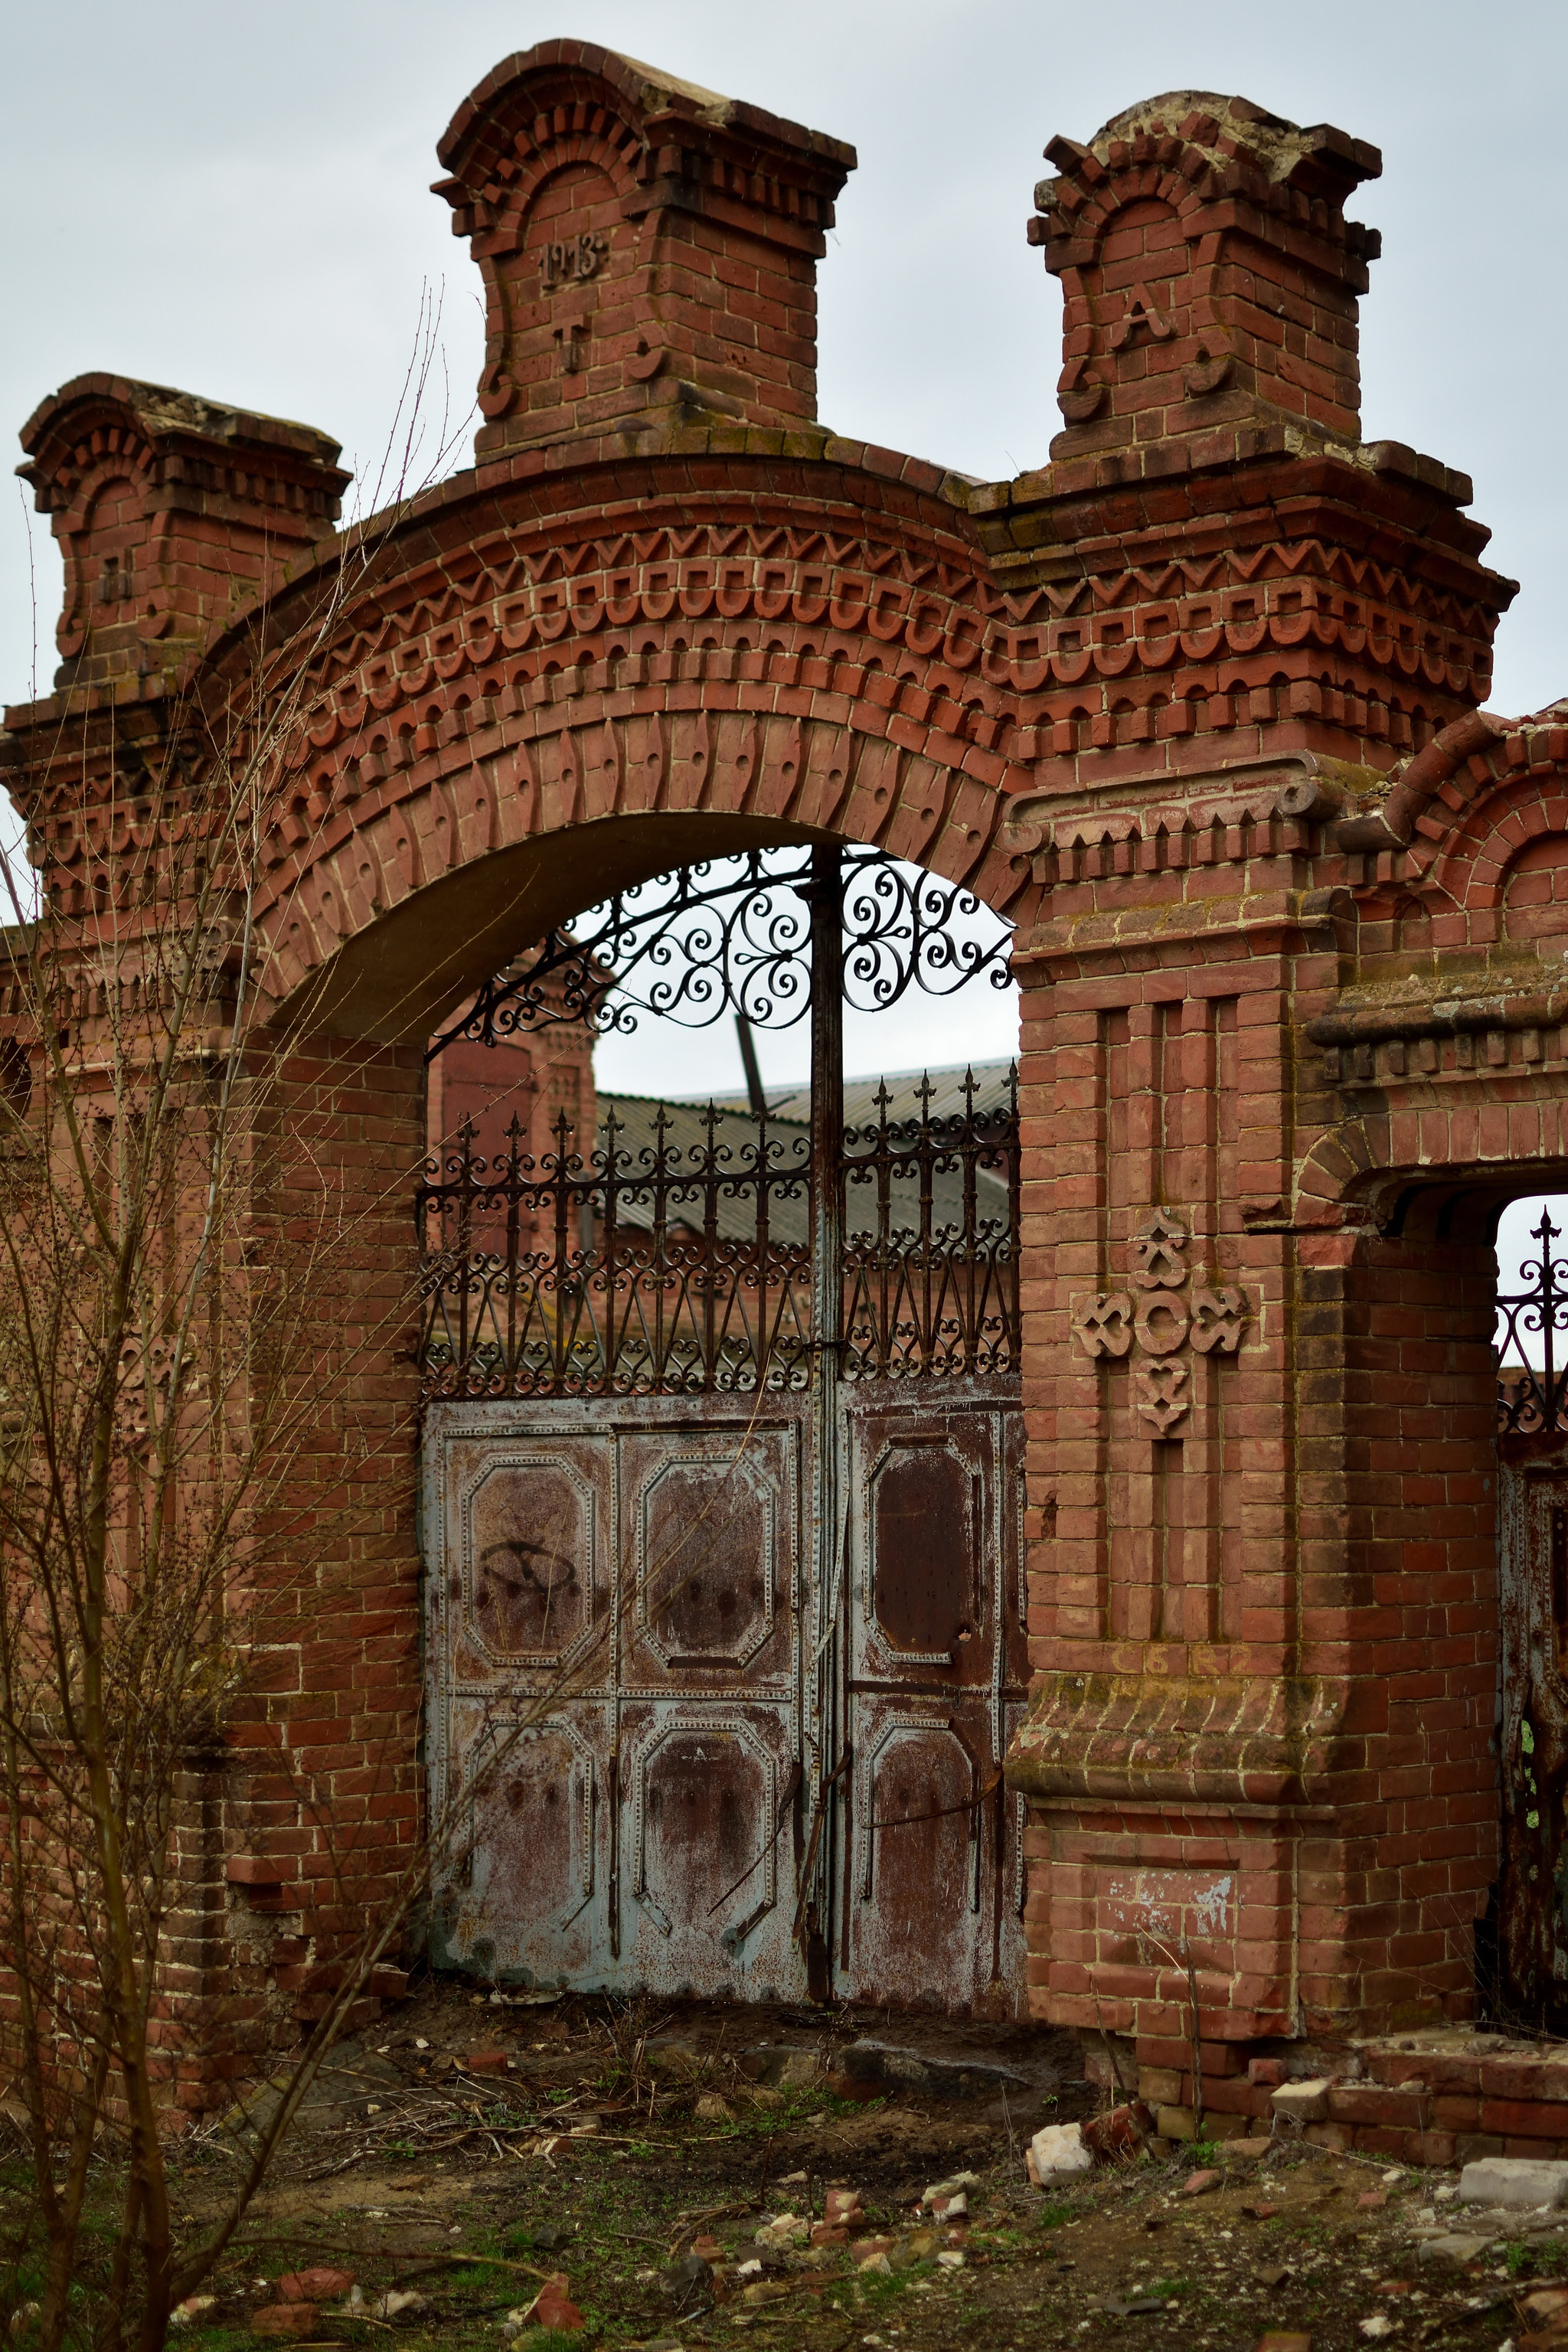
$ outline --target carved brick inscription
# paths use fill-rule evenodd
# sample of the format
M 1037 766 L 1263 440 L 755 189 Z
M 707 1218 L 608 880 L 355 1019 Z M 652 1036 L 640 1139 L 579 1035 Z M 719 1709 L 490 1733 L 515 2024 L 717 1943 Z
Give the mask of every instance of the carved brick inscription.
M 548 292 L 566 282 L 585 282 L 595 278 L 609 252 L 609 238 L 605 233 L 584 232 L 574 237 L 547 243 L 540 251 L 538 263 L 542 290 Z
M 1156 1208 L 1134 1230 L 1132 1280 L 1139 1291 L 1094 1294 L 1071 1301 L 1071 1329 L 1085 1357 L 1123 1359 L 1136 1348 L 1132 1374 L 1133 1410 L 1162 1437 L 1191 1410 L 1190 1372 L 1184 1352 L 1237 1354 L 1247 1314 L 1242 1290 L 1197 1286 L 1187 1292 L 1189 1272 L 1184 1255 L 1192 1235 L 1176 1213 Z

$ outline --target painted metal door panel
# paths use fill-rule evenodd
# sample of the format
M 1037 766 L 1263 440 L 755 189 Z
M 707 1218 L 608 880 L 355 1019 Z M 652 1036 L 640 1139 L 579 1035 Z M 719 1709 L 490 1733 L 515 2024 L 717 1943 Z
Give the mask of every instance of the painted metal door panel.
M 630 1984 L 710 1993 L 732 1990 L 746 1999 L 799 1998 L 804 1985 L 792 1936 L 795 1798 L 799 1785 L 788 1709 L 751 1704 L 654 1706 L 632 1703 L 623 1712 L 622 1758 L 627 1846 L 622 1972 Z
M 436 1890 L 436 1915 L 441 1956 L 482 1976 L 530 1983 L 539 1980 L 548 1955 L 546 1981 L 593 1981 L 608 1938 L 607 1873 L 602 1847 L 606 1730 L 604 1710 L 577 1706 L 567 1718 L 532 1725 L 522 1708 L 489 1708 L 464 1699 L 453 1712 L 454 1762 L 459 1771 L 479 1781 L 487 1792 L 464 1822 L 476 1834 L 455 1884 Z
M 809 1398 L 781 1394 L 742 1416 L 733 1400 L 596 1400 L 435 1405 L 426 1432 L 431 1807 L 461 1824 L 455 1867 L 435 1894 L 437 1958 L 514 1983 L 799 1999 L 806 1989 L 794 1917 L 809 1783 L 825 1760 L 811 1738 L 817 1620 L 804 1572 Z M 856 1997 L 900 2005 L 1016 2014 L 1023 2000 L 1021 1809 L 997 1772 L 1027 1684 L 1019 1549 L 1022 1427 L 1015 1386 L 1000 1382 L 865 1383 L 847 1393 L 839 1433 L 847 1535 L 838 1638 L 847 1664 L 843 1728 L 853 1765 L 839 1790 L 838 1981 Z
M 1021 1574 L 1022 1423 L 1015 1383 L 952 1381 L 928 1384 L 881 1382 L 858 1387 L 847 1396 L 846 1487 L 850 1513 L 847 1734 L 853 1755 L 839 1945 L 847 1989 L 855 1999 L 894 2005 L 1020 2014 L 1024 1993 L 1022 1809 L 1000 1779 L 1000 1764 L 1026 1699 L 1027 1665 Z
M 432 1815 L 460 1823 L 456 1864 L 434 1895 L 435 1947 L 442 1961 L 523 1984 L 644 1987 L 766 1999 L 796 1997 L 802 1978 L 791 1931 L 800 1783 L 802 1395 L 781 1394 L 748 1408 L 724 1398 L 437 1404 L 428 1417 L 424 1465 L 428 1567 L 427 1681 Z

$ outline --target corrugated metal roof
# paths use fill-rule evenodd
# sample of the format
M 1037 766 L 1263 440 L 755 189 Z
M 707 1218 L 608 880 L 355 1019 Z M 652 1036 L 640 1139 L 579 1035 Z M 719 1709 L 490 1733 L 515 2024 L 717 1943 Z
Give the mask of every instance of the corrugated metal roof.
M 1015 1066 L 1011 1058 L 924 1070 L 920 1068 L 846 1078 L 844 1087 L 846 1124 L 854 1128 L 877 1119 L 876 1095 L 885 1084 L 890 1098 L 889 1118 L 900 1118 L 917 1115 L 920 1106 L 917 1089 L 923 1077 L 931 1085 L 931 1111 L 933 1117 L 952 1116 L 964 1108 L 963 1080 L 968 1073 L 976 1080 L 975 1108 L 989 1111 L 1004 1108 L 1008 1101 L 1010 1075 Z M 809 1122 L 810 1086 L 808 1079 L 789 1086 L 764 1088 L 771 1117 Z M 748 1112 L 750 1097 L 743 1091 L 713 1097 L 718 1107 Z M 706 1104 L 707 1097 L 681 1098 Z
M 1000 1110 L 1010 1102 L 1010 1060 L 930 1071 L 905 1071 L 845 1081 L 845 1124 L 849 1131 L 879 1124 L 878 1091 L 887 1086 L 889 1119 L 905 1119 L 920 1115 L 920 1081 L 930 1078 L 930 1116 L 950 1118 L 964 1110 L 963 1079 L 972 1067 L 977 1111 Z M 606 1112 L 618 1122 L 616 1154 L 632 1170 L 655 1164 L 662 1111 L 664 1149 L 695 1169 L 707 1161 L 709 1101 L 602 1093 L 598 1097 L 600 1146 Z M 809 1101 L 809 1087 L 768 1090 L 770 1140 L 777 1145 L 773 1165 L 787 1172 L 800 1170 L 799 1187 L 774 1189 L 770 1202 L 770 1232 L 778 1242 L 805 1245 L 810 1240 L 810 1208 L 806 1187 Z M 759 1128 L 744 1095 L 713 1098 L 713 1139 L 740 1177 L 753 1168 Z M 720 1185 L 713 1211 L 721 1237 L 744 1241 L 755 1232 L 754 1188 L 748 1184 L 735 1193 Z M 963 1229 L 963 1172 L 955 1170 L 933 1179 L 932 1209 L 934 1226 Z M 894 1229 L 919 1231 L 921 1192 L 917 1178 L 898 1177 L 889 1185 Z M 1006 1217 L 1007 1186 L 1001 1173 L 983 1169 L 976 1171 L 983 1218 Z M 847 1196 L 847 1224 L 853 1234 L 876 1213 L 876 1186 L 850 1184 Z M 707 1209 L 702 1191 L 696 1186 L 689 1202 L 670 1202 L 671 1216 L 700 1231 Z M 627 1223 L 647 1231 L 655 1223 L 653 1202 L 618 1202 L 616 1213 Z

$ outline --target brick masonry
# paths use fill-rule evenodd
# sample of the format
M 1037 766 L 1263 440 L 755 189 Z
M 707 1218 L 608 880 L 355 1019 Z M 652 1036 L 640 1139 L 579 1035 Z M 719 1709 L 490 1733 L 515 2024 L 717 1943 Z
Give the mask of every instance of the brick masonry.
M 1194 1983 L 1206 2048 L 1466 2018 L 1474 2003 L 1474 1932 L 1498 1874 L 1490 1215 L 1510 1194 L 1567 1171 L 1568 725 L 1485 714 L 1494 629 L 1514 587 L 1487 568 L 1466 478 L 1400 444 L 1360 439 L 1356 319 L 1378 240 L 1342 209 L 1377 152 L 1205 93 L 1131 109 L 1089 142 L 1053 140 L 1029 234 L 1067 293 L 1060 428 L 1040 468 L 990 485 L 834 435 L 816 418 L 814 267 L 852 150 L 569 40 L 505 61 L 453 118 L 440 190 L 484 277 L 489 331 L 475 465 L 373 529 L 374 561 L 344 578 L 331 525 L 342 478 L 325 436 L 101 376 L 66 385 L 25 428 L 29 476 L 68 551 L 56 689 L 8 713 L 0 755 L 64 914 L 119 902 L 109 794 L 167 743 L 184 697 L 238 709 L 255 679 L 260 621 L 302 706 L 263 847 L 258 913 L 276 1029 L 293 1041 L 279 1103 L 380 1237 L 331 1268 L 322 1321 L 386 1336 L 313 1453 L 323 1510 L 372 1497 L 335 1570 L 356 1599 L 282 1644 L 263 1726 L 241 1729 L 222 1823 L 224 1904 L 275 1971 L 321 1965 L 344 1916 L 310 1813 L 244 1759 L 284 1738 L 353 1833 L 366 1900 L 417 1835 L 413 1377 L 397 1302 L 411 1268 L 404 1199 L 424 1138 L 418 1045 L 500 963 L 612 886 L 732 847 L 824 834 L 880 844 L 973 889 L 1016 922 L 1022 1027 L 1027 1524 L 1034 1702 L 1009 1769 L 1030 1801 L 1029 1990 L 1040 2017 L 1131 2037 L 1142 2063 L 1179 2067 Z M 1532 2102 L 1476 2076 L 1336 2089 L 1332 2130 L 1521 2139 Z M 132 623 L 125 577 L 163 598 Z
M 1568 2159 L 1568 2059 L 1557 2049 L 1449 2029 L 1431 2038 L 1371 2040 L 1311 2061 L 1315 2079 L 1327 2082 L 1321 2117 L 1299 2123 L 1281 2119 L 1274 2096 L 1279 2084 L 1301 2079 L 1303 2061 L 1254 2060 L 1249 2063 L 1231 2045 L 1205 2046 L 1201 2053 L 1204 2134 L 1211 2138 L 1278 2134 L 1337 2150 L 1354 2149 L 1404 2162 L 1448 2166 L 1489 2155 Z M 1152 2040 L 1139 2050 L 1137 2082 L 1140 2094 L 1156 2111 L 1161 2128 L 1173 2137 L 1192 2137 L 1197 2126 L 1189 2045 Z

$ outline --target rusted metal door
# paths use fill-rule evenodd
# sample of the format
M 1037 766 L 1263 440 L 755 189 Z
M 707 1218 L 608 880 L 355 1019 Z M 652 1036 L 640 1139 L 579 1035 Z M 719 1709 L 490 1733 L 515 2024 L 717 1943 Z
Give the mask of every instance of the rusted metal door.
M 443 1887 L 435 1919 L 437 1959 L 519 1983 L 729 1991 L 757 2000 L 790 1998 L 804 1987 L 793 1927 L 802 1728 L 801 1511 L 807 1398 L 785 1393 L 738 1412 L 731 1401 L 663 1399 L 436 1405 L 426 1438 L 426 1486 L 439 1514 L 429 1548 L 431 1804 L 455 1808 L 457 1866 Z
M 1568 1392 L 1562 1333 L 1568 1329 L 1568 1267 L 1552 1251 L 1559 1232 L 1544 1211 L 1535 1235 L 1541 1253 L 1520 1269 L 1529 1288 L 1500 1297 L 1499 1478 L 1499 1567 L 1501 1621 L 1500 1742 L 1503 1851 L 1499 1895 L 1496 2000 L 1500 2021 L 1560 2033 L 1568 2031 Z
M 1022 1567 L 1022 1420 L 1013 1382 L 952 1381 L 920 1393 L 854 1393 L 848 1409 L 846 1483 L 850 1498 L 847 1716 L 853 1765 L 839 1950 L 845 1984 L 855 1999 L 885 2005 L 1021 2015 L 1024 1991 L 1022 1803 L 1002 1780 L 1000 1766 L 1026 1697 L 1027 1675 Z
M 1502 1606 L 1502 1720 L 1500 1727 L 1504 1848 L 1500 1905 L 1500 1992 L 1508 2017 L 1531 2028 L 1561 2032 L 1568 2026 L 1568 1462 L 1503 1461 L 1500 1486 L 1500 1564 Z
M 511 1982 L 791 2000 L 839 1990 L 892 2004 L 1017 2014 L 1023 2003 L 1021 1811 L 999 1769 L 1025 1692 L 1015 1081 L 860 1088 L 847 1124 L 840 1065 L 846 898 L 839 852 L 815 852 L 790 885 L 811 909 L 805 981 L 780 961 L 788 917 L 759 922 L 773 998 L 810 1004 L 811 1120 L 608 1103 L 592 1152 L 578 1155 L 563 1118 L 552 1155 L 477 1157 L 469 1136 L 420 1192 L 426 1269 L 425 1505 L 430 1809 L 446 1860 L 432 1895 L 437 1958 Z M 627 965 L 626 922 L 610 941 L 557 943 L 552 971 L 503 979 L 466 1034 L 589 1005 Z M 905 926 L 903 978 L 888 979 L 891 917 L 913 897 L 887 864 L 869 861 L 860 941 L 879 1003 L 919 973 L 958 969 L 931 921 L 940 889 Z M 766 1011 L 723 960 L 701 1002 Z M 709 891 L 681 877 L 674 898 L 730 940 Z M 660 1010 L 686 988 L 657 955 Z M 755 870 L 739 896 L 751 920 L 763 899 Z

